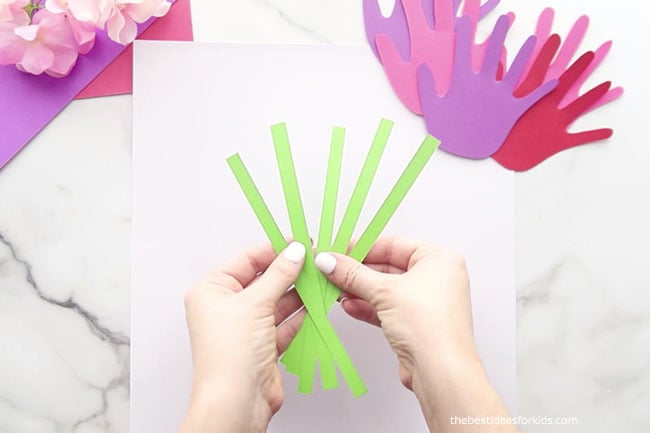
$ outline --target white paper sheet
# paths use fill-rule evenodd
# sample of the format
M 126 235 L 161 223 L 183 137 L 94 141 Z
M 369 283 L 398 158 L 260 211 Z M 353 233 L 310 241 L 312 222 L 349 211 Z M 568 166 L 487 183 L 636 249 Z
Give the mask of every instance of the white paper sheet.
M 348 127 L 340 203 L 346 202 L 381 116 L 396 122 L 359 227 L 363 228 L 425 135 L 423 122 L 400 105 L 370 51 L 364 46 L 287 46 L 135 42 L 133 174 L 133 256 L 131 376 L 131 431 L 135 433 L 174 432 L 184 415 L 190 390 L 191 362 L 182 299 L 187 289 L 216 265 L 248 246 L 267 241 L 224 160 L 239 151 L 285 234 L 289 229 L 268 126 L 286 120 L 308 219 L 316 239 L 331 128 L 335 125 Z M 491 160 L 476 162 L 454 157 L 438 151 L 385 231 L 390 234 L 408 236 L 451 247 L 466 256 L 471 277 L 476 338 L 490 378 L 511 410 L 515 409 L 514 177 Z M 416 399 L 398 383 L 397 361 L 378 330 L 349 318 L 335 305 L 330 318 L 369 388 L 368 395 L 355 400 L 345 385 L 333 391 L 318 390 L 310 396 L 296 394 L 297 379 L 285 374 L 286 402 L 269 427 L 269 432 L 427 432 Z

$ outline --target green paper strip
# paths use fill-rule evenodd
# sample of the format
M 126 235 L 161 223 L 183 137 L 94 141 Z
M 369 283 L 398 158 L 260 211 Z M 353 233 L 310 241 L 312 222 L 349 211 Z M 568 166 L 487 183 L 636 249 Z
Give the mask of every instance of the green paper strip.
M 304 346 L 305 342 L 320 336 L 315 334 L 313 322 L 303 324 L 295 338 L 302 343 L 293 347 L 288 347 L 282 360 L 284 364 L 293 362 L 297 357 L 298 350 L 303 354 L 301 365 L 297 370 L 305 372 L 301 377 L 298 390 L 307 394 L 312 392 L 313 382 L 313 375 L 311 371 L 317 362 L 321 376 L 323 389 L 333 389 L 338 386 L 338 382 L 333 358 L 327 347 L 322 344 Z M 318 251 L 330 251 L 339 185 L 346 128 L 334 127 L 332 133 L 326 179 L 325 184 L 318 239 L 316 247 Z M 321 294 L 324 304 L 327 284 L 321 286 Z M 285 362 L 284 357 L 289 359 Z M 311 353 L 313 349 L 316 353 Z
M 363 395 L 367 390 L 357 371 L 327 318 L 322 297 L 317 289 L 325 277 L 315 268 L 307 226 L 305 218 L 294 165 L 285 124 L 281 123 L 271 127 L 278 166 L 281 178 L 294 239 L 304 244 L 307 249 L 304 267 L 295 285 L 298 292 L 314 322 L 316 328 L 338 365 L 348 385 L 355 396 Z M 305 344 L 313 343 L 305 338 Z
M 238 153 L 226 159 L 228 164 L 250 205 L 253 211 L 274 248 L 277 253 L 281 252 L 287 245 L 286 241 L 253 180 Z M 304 334 L 299 333 L 292 341 L 281 359 L 287 370 L 294 374 L 298 374 L 302 359 L 302 348 L 304 340 Z M 304 323 L 311 322 L 311 318 L 307 315 Z M 300 347 L 299 351 L 290 349 L 293 347 Z
M 239 154 L 234 154 L 226 160 L 242 190 L 273 247 L 276 253 L 280 253 L 287 245 L 286 241 L 253 180 L 243 162 Z
M 388 223 L 423 169 L 439 146 L 440 141 L 431 136 L 427 136 L 422 143 L 397 181 L 373 218 L 349 254 L 349 256 L 359 261 L 364 259 L 375 242 Z M 331 289 L 326 300 L 326 308 L 330 309 L 340 294 L 340 290 L 332 284 L 328 284 Z
M 317 251 L 328 251 L 332 245 L 332 238 L 336 208 L 340 180 L 345 134 L 346 132 L 345 128 L 335 127 L 332 132 L 332 136 L 323 201 L 317 246 Z
M 271 126 L 271 131 L 273 139 L 275 152 L 290 223 L 292 230 L 294 240 L 303 244 L 307 250 L 305 260 L 307 262 L 314 259 L 311 249 L 311 241 L 304 213 L 302 200 L 288 138 L 286 127 L 285 123 L 281 123 Z M 300 294 L 306 307 L 312 315 L 319 312 L 324 313 L 322 298 L 319 300 L 318 291 L 313 288 L 303 294 Z
M 439 146 L 440 141 L 431 136 L 427 136 L 422 143 L 374 217 L 351 251 L 349 256 L 359 261 L 364 259 L 388 223 L 412 186 L 417 178 Z
M 382 118 L 358 178 L 354 189 L 343 217 L 336 237 L 332 246 L 331 251 L 341 253 L 346 253 L 352 237 L 373 180 L 376 173 L 382 156 L 393 126 L 394 122 Z M 325 301 L 326 311 L 332 304 L 331 298 L 335 299 L 340 295 L 340 290 L 332 284 L 328 283 L 325 292 Z
M 285 367 L 288 372 L 296 375 L 300 375 L 300 371 L 302 360 L 305 336 L 305 332 L 301 332 L 305 326 L 314 326 L 312 321 L 309 315 L 306 315 L 303 324 L 294 338 L 289 345 L 280 359 L 280 361 Z
M 334 127 L 332 133 L 326 179 L 324 191 L 317 246 L 316 247 L 318 251 L 327 251 L 331 248 L 334 223 L 340 180 L 346 129 L 339 127 Z M 338 387 L 338 382 L 333 357 L 327 348 L 321 344 L 318 348 L 317 356 L 323 389 L 333 389 Z M 321 294 L 325 303 L 328 282 L 321 286 Z
M 346 252 L 367 197 L 370 188 L 393 126 L 394 122 L 384 119 L 382 119 L 361 171 L 348 205 L 344 215 L 335 240 L 332 246 L 332 251 L 342 253 Z

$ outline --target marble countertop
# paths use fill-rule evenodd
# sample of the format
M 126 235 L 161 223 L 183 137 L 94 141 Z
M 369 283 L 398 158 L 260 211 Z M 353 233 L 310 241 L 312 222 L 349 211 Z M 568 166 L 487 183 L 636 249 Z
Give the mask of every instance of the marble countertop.
M 580 0 L 567 5 L 549 0 L 535 5 L 557 4 L 572 19 L 578 9 L 591 13 L 595 28 L 614 30 L 613 20 L 627 45 L 614 52 L 617 60 L 607 64 L 607 74 L 615 74 L 616 82 L 627 86 L 625 98 L 592 115 L 598 127 L 616 123 L 616 135 L 607 142 L 565 152 L 531 171 L 517 175 L 518 411 L 523 416 L 579 417 L 579 425 L 570 427 L 530 426 L 523 431 L 645 432 L 650 418 L 650 226 L 650 148 L 643 138 L 647 120 L 641 110 L 650 98 L 650 88 L 634 69 L 636 52 L 644 52 L 643 13 L 629 18 L 626 11 L 609 10 L 602 4 Z M 120 433 L 128 431 L 129 367 L 130 168 L 131 96 L 123 96 L 73 102 L 0 173 L 0 433 Z M 197 41 L 308 43 L 365 43 L 360 4 L 346 0 L 268 0 L 212 1 L 194 0 L 193 7 Z M 516 10 L 519 0 L 504 1 L 499 11 Z M 96 132 L 104 128 L 114 131 L 109 141 Z

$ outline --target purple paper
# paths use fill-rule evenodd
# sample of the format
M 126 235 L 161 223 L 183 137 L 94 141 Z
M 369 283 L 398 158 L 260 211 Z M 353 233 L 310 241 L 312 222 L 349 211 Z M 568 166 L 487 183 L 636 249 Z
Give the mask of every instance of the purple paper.
M 481 70 L 477 74 L 472 69 L 471 51 L 473 30 L 471 18 L 465 15 L 458 20 L 453 75 L 449 92 L 443 96 L 437 95 L 431 71 L 424 63 L 418 70 L 418 85 L 424 119 L 429 133 L 441 140 L 440 148 L 450 153 L 472 159 L 483 159 L 491 156 L 499 149 L 515 123 L 523 113 L 557 85 L 557 81 L 550 81 L 544 84 L 525 97 L 517 98 L 513 95 L 515 86 L 525 67 L 534 47 L 536 39 L 533 35 L 525 42 L 502 80 L 496 79 L 504 42 L 509 26 L 509 17 L 503 14 L 498 20 L 490 37 L 485 59 Z
M 82 90 L 120 54 L 127 47 L 110 40 L 105 32 L 98 32 L 93 50 L 88 55 L 80 55 L 76 64 L 69 76 L 62 78 L 54 78 L 44 74 L 37 76 L 20 72 L 12 65 L 0 66 L 0 138 L 0 170 L 33 138 Z M 138 35 L 154 22 L 155 17 L 138 26 Z

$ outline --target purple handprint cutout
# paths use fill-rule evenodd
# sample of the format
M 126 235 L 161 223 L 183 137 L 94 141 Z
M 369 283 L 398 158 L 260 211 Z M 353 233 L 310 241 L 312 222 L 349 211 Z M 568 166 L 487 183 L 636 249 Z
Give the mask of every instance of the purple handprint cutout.
M 438 94 L 446 93 L 451 81 L 455 40 L 455 26 L 460 5 L 460 0 L 397 0 L 390 17 L 386 18 L 382 15 L 376 0 L 364 0 L 364 17 L 368 41 L 375 55 L 380 59 L 391 85 L 402 102 L 414 113 L 422 114 L 417 85 L 417 70 L 420 64 L 425 63 L 433 73 Z M 471 16 L 474 30 L 480 19 L 491 11 L 499 4 L 499 0 L 489 0 L 481 6 L 481 0 L 466 0 L 463 7 L 463 14 Z M 481 63 L 485 52 L 485 43 L 472 46 L 472 56 L 475 67 Z
M 522 46 L 512 64 L 502 80 L 496 79 L 506 35 L 509 29 L 510 19 L 507 15 L 502 15 L 498 20 L 491 35 L 482 67 L 479 72 L 474 72 L 472 66 L 471 51 L 473 36 L 473 30 L 471 18 L 464 16 L 458 20 L 453 75 L 448 93 L 442 97 L 437 94 L 433 77 L 427 65 L 421 64 L 418 71 L 418 85 L 423 114 L 428 132 L 442 141 L 440 148 L 450 153 L 472 159 L 481 159 L 489 157 L 499 149 L 518 118 L 558 84 L 556 80 L 547 82 L 523 98 L 516 98 L 513 93 L 531 55 L 536 41 L 533 35 Z

